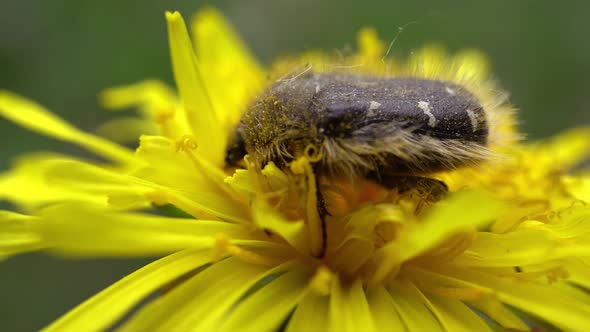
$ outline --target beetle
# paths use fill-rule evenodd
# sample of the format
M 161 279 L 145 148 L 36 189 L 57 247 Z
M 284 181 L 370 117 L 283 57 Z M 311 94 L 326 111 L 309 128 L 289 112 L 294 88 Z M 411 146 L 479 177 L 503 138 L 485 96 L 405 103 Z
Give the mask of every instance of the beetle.
M 419 180 L 431 173 L 477 163 L 487 159 L 491 154 L 488 148 L 489 128 L 486 112 L 474 94 L 461 85 L 449 81 L 412 77 L 381 77 L 355 73 L 308 71 L 293 78 L 279 80 L 269 87 L 243 114 L 226 153 L 226 164 L 235 167 L 246 154 L 260 167 L 271 161 L 284 169 L 290 162 L 310 151 L 321 156 L 312 169 L 317 176 L 340 176 L 369 178 L 388 188 L 408 189 Z M 322 220 L 325 240 L 325 218 L 328 214 L 321 193 L 317 190 L 318 211 Z

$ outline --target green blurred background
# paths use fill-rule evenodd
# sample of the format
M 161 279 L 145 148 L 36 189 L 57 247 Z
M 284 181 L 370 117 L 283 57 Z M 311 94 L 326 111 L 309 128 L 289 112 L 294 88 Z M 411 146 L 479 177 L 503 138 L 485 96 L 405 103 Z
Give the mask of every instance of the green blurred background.
M 250 46 L 254 54 L 265 64 L 278 55 L 311 49 L 342 50 L 354 46 L 357 29 L 366 26 L 376 27 L 383 38 L 390 40 L 396 35 L 399 27 L 413 21 L 419 21 L 407 27 L 396 41 L 392 55 L 404 55 L 426 43 L 437 42 L 447 45 L 451 51 L 471 46 L 482 50 L 490 56 L 496 77 L 511 95 L 511 102 L 519 108 L 523 131 L 531 138 L 544 137 L 574 125 L 590 124 L 590 1 L 570 1 L 559 4 L 549 1 L 417 1 L 413 2 L 364 0 L 355 2 L 336 0 L 251 0 L 247 1 L 217 1 L 214 5 L 223 11 Z M 164 10 L 180 10 L 186 18 L 206 3 L 199 1 L 63 1 L 25 0 L 0 2 L 0 89 L 8 89 L 36 100 L 81 128 L 91 130 L 110 116 L 96 104 L 96 93 L 105 87 L 133 82 L 147 78 L 158 78 L 173 84 L 168 55 Z M 89 296 L 150 260 L 65 260 L 39 255 L 25 255 L 0 263 L 0 331 L 31 331 L 40 328 Z M 72 153 L 82 153 L 79 149 L 27 132 L 0 118 L 0 169 L 6 169 L 14 157 L 21 152 L 52 149 Z

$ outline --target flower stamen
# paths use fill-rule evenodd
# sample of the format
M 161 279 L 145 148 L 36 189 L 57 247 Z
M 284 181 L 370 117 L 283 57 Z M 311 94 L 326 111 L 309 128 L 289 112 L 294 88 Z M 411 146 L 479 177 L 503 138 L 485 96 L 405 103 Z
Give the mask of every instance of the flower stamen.
M 228 235 L 221 233 L 216 236 L 214 248 L 213 246 L 211 256 L 213 261 L 217 261 L 228 256 L 234 256 L 245 262 L 265 266 L 273 266 L 281 262 L 267 256 L 261 255 L 252 251 L 247 250 L 232 243 L 232 239 Z
M 317 208 L 317 183 L 313 169 L 310 163 L 314 160 L 307 155 L 302 157 L 301 157 L 292 162 L 290 166 L 291 170 L 294 174 L 300 174 L 305 175 L 307 182 L 306 209 L 307 223 L 309 232 L 312 255 L 316 257 L 321 257 L 325 251 L 326 245 L 324 235 L 325 229 L 324 222 L 322 221 Z
M 211 184 L 219 189 L 224 193 L 238 202 L 242 201 L 243 198 L 241 197 L 227 185 L 224 180 L 226 175 L 209 165 L 205 165 L 202 160 L 203 159 L 197 157 L 194 152 L 199 147 L 196 139 L 191 135 L 186 134 L 175 142 L 175 147 L 177 152 L 185 152 L 199 173 L 211 176 L 206 178 Z
M 172 108 L 168 109 L 163 109 L 157 112 L 154 116 L 154 120 L 160 128 L 162 135 L 168 137 L 172 137 L 174 133 L 173 134 L 174 129 L 170 126 L 170 122 L 175 116 L 175 110 Z

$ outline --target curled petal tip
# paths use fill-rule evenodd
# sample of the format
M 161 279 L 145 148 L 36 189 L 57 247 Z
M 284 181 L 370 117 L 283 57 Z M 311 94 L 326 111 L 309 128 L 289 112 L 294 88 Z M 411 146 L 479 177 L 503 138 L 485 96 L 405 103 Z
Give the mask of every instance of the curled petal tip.
M 166 19 L 169 21 L 174 21 L 182 19 L 182 18 L 181 14 L 177 11 L 169 12 L 171 11 L 166 11 L 165 16 L 166 14 Z

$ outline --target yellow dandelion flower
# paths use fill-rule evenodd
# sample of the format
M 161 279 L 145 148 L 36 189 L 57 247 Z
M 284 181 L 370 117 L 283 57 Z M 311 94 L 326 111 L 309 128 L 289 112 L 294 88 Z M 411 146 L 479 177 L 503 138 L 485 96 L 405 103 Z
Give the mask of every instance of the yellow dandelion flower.
M 448 56 L 441 48 L 427 48 L 411 56 L 408 61 L 384 59 L 385 46 L 371 29 L 360 31 L 358 54 L 342 59 L 315 53 L 279 60 L 269 74 L 259 66 L 220 15 L 209 8 L 199 13 L 191 24 L 192 40 L 180 13 L 166 13 L 173 68 L 179 94 L 159 82 L 150 81 L 109 89 L 101 95 L 102 104 L 112 109 L 137 105 L 142 116 L 131 122 L 114 120 L 101 128 L 115 140 L 129 141 L 129 134 L 141 134 L 135 153 L 111 140 L 80 131 L 37 104 L 7 91 L 0 91 L 0 114 L 31 130 L 84 147 L 105 161 L 97 162 L 51 153 L 28 154 L 18 159 L 10 171 L 0 176 L 0 199 L 11 201 L 21 210 L 0 212 L 0 255 L 4 258 L 24 252 L 42 250 L 58 256 L 93 257 L 164 256 L 103 290 L 48 326 L 45 331 L 98 331 L 113 327 L 125 331 L 378 331 L 459 331 L 530 330 L 532 324 L 571 331 L 584 331 L 590 324 L 590 171 L 569 172 L 590 152 L 590 129 L 576 129 L 545 142 L 519 144 L 511 108 L 488 78 L 486 60 L 475 50 Z M 270 161 L 263 166 L 246 157 L 245 167 L 229 170 L 224 163 L 226 149 L 244 108 L 263 92 L 267 76 L 294 79 L 311 65 L 316 72 L 348 71 L 373 76 L 426 78 L 454 82 L 473 92 L 486 110 L 490 128 L 489 160 L 476 165 L 429 175 L 448 186 L 448 194 L 415 183 L 406 190 L 388 190 L 370 181 L 331 178 L 314 172 L 319 151 L 310 151 L 281 166 Z M 330 215 L 323 217 L 318 214 L 318 192 L 322 192 Z M 159 207 L 170 207 L 184 214 L 152 212 Z

